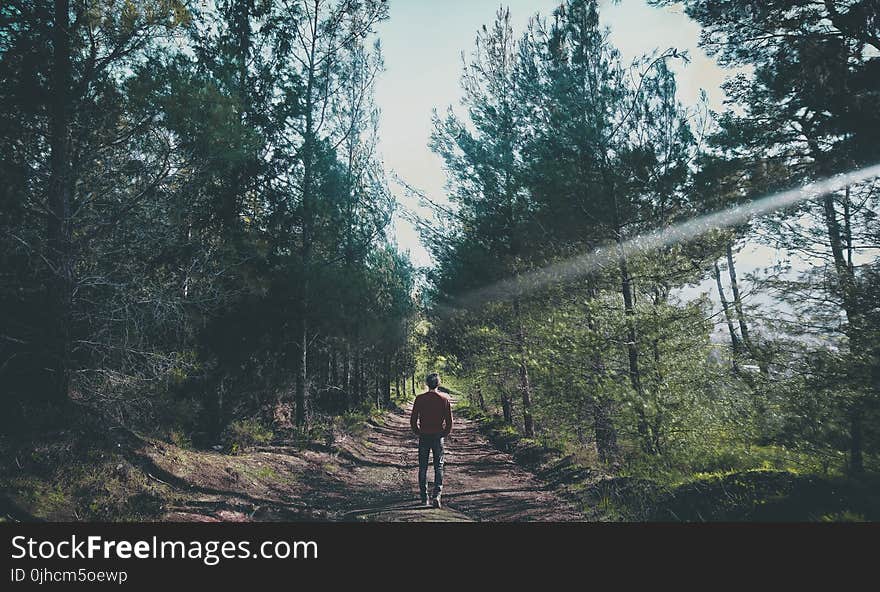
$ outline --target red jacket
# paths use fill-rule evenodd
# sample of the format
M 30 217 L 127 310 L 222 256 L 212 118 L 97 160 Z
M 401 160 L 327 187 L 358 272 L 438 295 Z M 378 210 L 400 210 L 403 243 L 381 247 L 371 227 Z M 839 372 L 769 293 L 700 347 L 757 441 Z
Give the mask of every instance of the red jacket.
M 450 398 L 445 394 L 435 391 L 429 391 L 417 396 L 413 405 L 410 421 L 412 429 L 418 435 L 439 435 L 446 437 L 451 432 L 453 421 Z

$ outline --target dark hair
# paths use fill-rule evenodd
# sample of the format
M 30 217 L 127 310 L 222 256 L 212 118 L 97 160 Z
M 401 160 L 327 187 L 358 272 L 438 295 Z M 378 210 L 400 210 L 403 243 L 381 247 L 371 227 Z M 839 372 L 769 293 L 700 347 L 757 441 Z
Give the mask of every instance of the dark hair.
M 426 383 L 428 387 L 432 389 L 437 387 L 440 383 L 440 378 L 438 373 L 429 373 L 426 378 Z

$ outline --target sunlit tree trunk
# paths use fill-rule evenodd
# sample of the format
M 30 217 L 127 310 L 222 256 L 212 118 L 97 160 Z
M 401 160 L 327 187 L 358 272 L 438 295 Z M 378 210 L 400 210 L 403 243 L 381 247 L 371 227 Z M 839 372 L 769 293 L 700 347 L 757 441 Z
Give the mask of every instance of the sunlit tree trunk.
M 750 335 L 746 319 L 743 308 L 736 271 L 735 263 L 732 250 L 732 245 L 728 243 L 726 247 L 726 254 L 734 306 L 742 337 L 742 341 L 750 355 L 758 364 L 762 374 L 769 375 L 769 367 L 764 357 L 755 345 Z
M 731 340 L 733 355 L 733 367 L 735 371 L 738 367 L 738 357 L 741 352 L 741 347 L 739 339 L 734 326 L 729 304 L 727 300 L 722 281 L 719 267 L 716 260 L 714 264 L 714 274 L 721 304 Z
M 624 302 L 624 310 L 627 328 L 627 346 L 629 377 L 633 389 L 636 395 L 637 428 L 642 448 L 647 454 L 656 454 L 652 436 L 644 404 L 646 395 L 641 378 L 639 362 L 639 353 L 636 327 L 634 318 L 635 314 L 633 294 L 627 259 L 622 246 L 622 241 L 618 232 L 618 260 L 621 277 L 621 291 Z
M 524 433 L 526 437 L 534 437 L 535 433 L 531 407 L 531 396 L 532 396 L 527 364 L 527 350 L 519 300 L 515 299 L 513 304 L 516 327 L 516 345 L 518 360 L 519 387 L 523 409 Z

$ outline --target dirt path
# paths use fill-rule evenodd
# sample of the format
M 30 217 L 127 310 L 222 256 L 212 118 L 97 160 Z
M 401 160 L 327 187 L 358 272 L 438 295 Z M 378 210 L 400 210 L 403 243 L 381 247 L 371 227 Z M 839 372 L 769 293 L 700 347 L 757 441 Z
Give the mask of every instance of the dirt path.
M 375 499 L 373 504 L 344 513 L 343 519 L 386 521 L 584 521 L 584 515 L 570 503 L 549 491 L 531 474 L 517 466 L 509 455 L 495 449 L 478 431 L 474 422 L 456 416 L 452 433 L 446 441 L 443 504 L 443 509 L 423 508 L 418 504 L 417 471 L 417 438 L 409 429 L 410 405 L 405 410 L 388 413 L 380 424 L 374 425 L 367 437 L 357 443 L 343 444 L 347 458 L 362 465 L 354 470 L 371 477 L 378 476 L 383 499 Z M 428 466 L 429 490 L 434 468 Z
M 418 504 L 417 473 L 417 438 L 409 429 L 409 407 L 387 412 L 380 421 L 369 423 L 363 432 L 338 438 L 332 447 L 314 445 L 308 448 L 269 446 L 237 456 L 217 452 L 185 450 L 156 440 L 141 448 L 134 462 L 162 493 L 165 521 L 295 521 L 299 520 L 362 521 L 580 521 L 586 518 L 574 505 L 562 499 L 528 472 L 516 465 L 509 454 L 498 451 L 479 433 L 475 422 L 456 416 L 452 435 L 446 440 L 443 509 L 426 508 Z M 434 475 L 429 467 L 429 488 Z

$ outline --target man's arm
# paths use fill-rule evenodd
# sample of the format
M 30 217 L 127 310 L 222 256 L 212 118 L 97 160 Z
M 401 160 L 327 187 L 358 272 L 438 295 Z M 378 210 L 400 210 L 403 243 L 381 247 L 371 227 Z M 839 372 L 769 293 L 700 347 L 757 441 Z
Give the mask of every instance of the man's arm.
M 411 428 L 414 433 L 418 435 L 420 433 L 418 425 L 419 412 L 418 409 L 418 397 L 413 405 L 413 406 L 410 418 L 410 422 Z
M 452 429 L 453 421 L 451 406 L 451 402 L 447 399 L 446 406 L 446 415 L 444 419 L 446 425 L 443 434 L 444 437 L 446 437 L 450 434 Z

